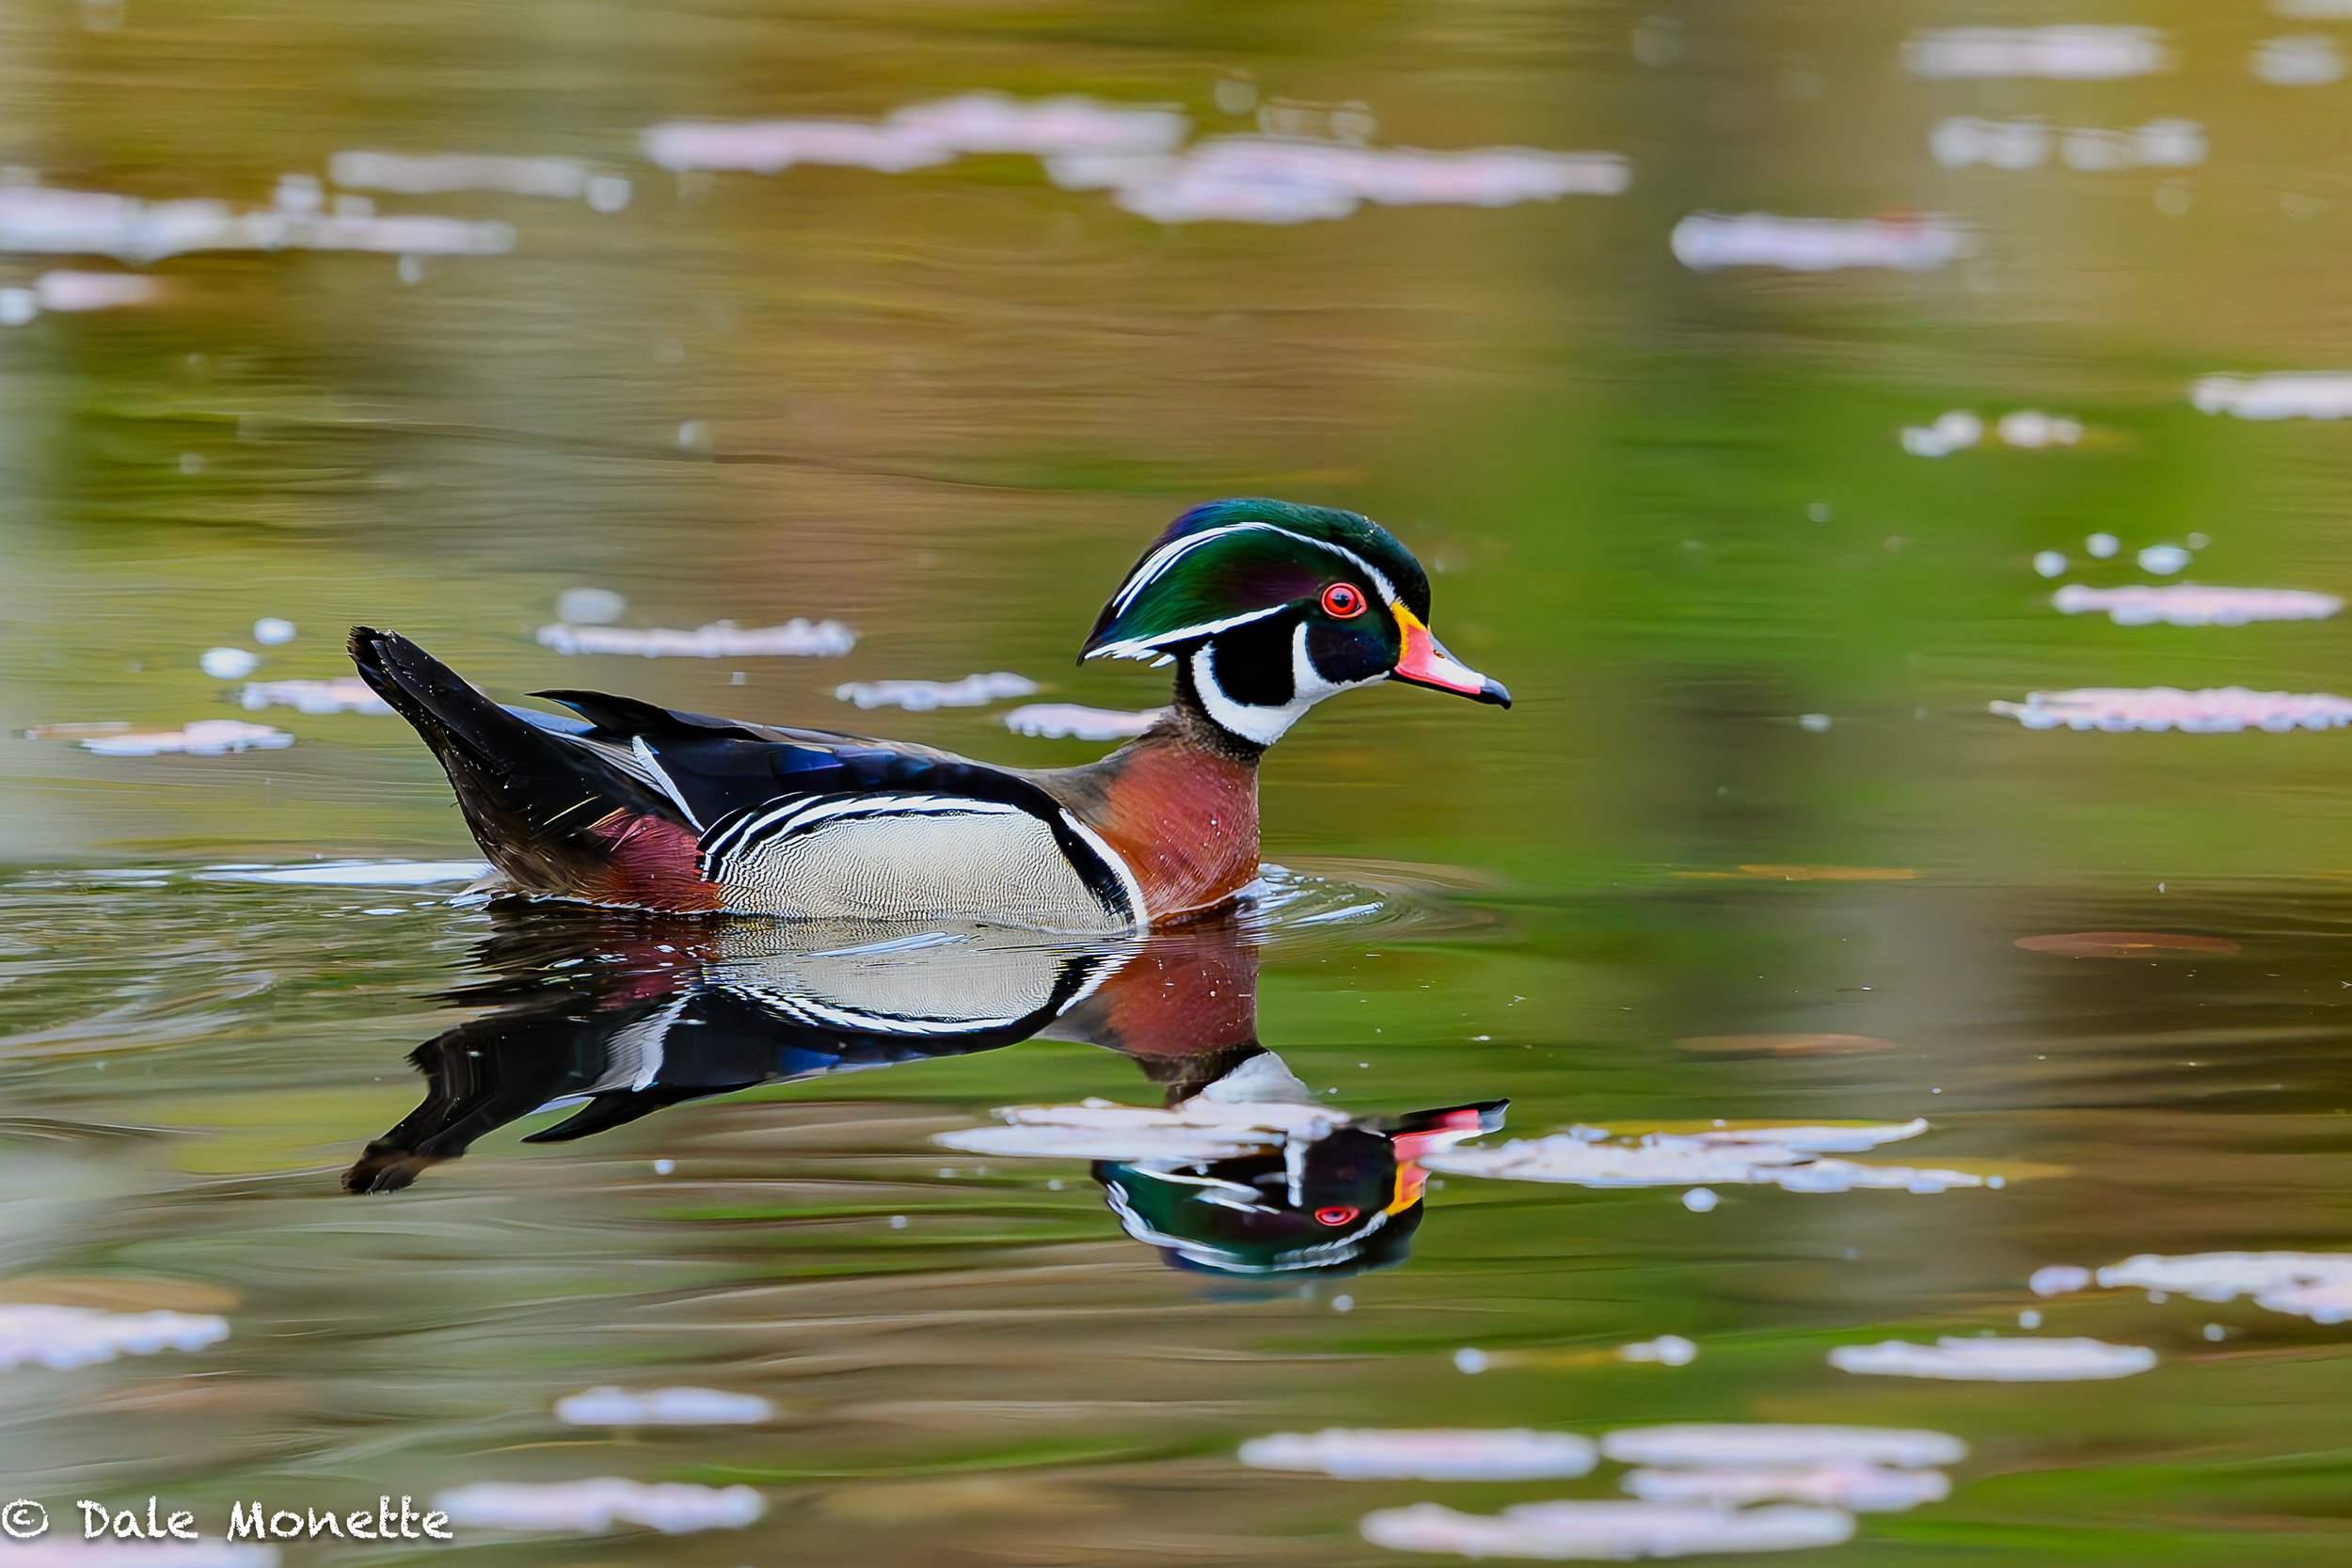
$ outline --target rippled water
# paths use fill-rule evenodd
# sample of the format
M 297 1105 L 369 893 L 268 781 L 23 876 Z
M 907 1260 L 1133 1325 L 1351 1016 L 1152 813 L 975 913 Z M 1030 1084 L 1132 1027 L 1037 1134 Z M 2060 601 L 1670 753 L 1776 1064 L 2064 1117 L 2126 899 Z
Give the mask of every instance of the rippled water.
M 216 1536 L 233 1500 L 324 1510 L 449 1497 L 469 1561 L 1365 1565 L 1463 1549 L 1775 1544 L 1806 1562 L 2311 1566 L 2352 1555 L 2338 1414 L 2352 1392 L 2345 662 L 2344 22 L 2311 0 L 2224 16 L 2176 3 L 2043 16 L 1774 3 L 1719 11 L 1470 3 L 1434 10 L 303 6 L 0 8 L 12 84 L 0 120 L 0 1497 L 183 1505 Z M 469 903 L 473 850 L 422 748 L 334 681 L 350 622 L 407 631 L 500 695 L 584 684 L 705 710 L 883 732 L 1032 766 L 1097 754 L 1067 732 L 1164 701 L 1158 676 L 1070 662 L 1104 593 L 1169 515 L 1233 492 L 1357 505 L 1393 525 L 1434 567 L 1437 629 L 1520 699 L 1509 714 L 1401 689 L 1346 695 L 1309 719 L 1266 767 L 1267 884 L 1234 919 L 1107 947 L 1005 932 L 812 930 Z M 405 1561 L 404 1548 L 329 1540 L 283 1561 Z

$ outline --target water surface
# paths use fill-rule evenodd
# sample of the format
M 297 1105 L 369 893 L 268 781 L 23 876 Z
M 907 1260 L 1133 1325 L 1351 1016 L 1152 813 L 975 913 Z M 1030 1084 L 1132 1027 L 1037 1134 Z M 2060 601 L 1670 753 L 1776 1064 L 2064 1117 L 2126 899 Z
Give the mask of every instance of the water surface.
M 0 288 L 29 291 L 0 365 L 0 1299 L 220 1316 L 216 1344 L 6 1377 L 0 1471 L 14 1496 L 360 1507 L 378 1495 L 605 1477 L 755 1488 L 767 1513 L 740 1531 L 465 1531 L 482 1562 L 1354 1564 L 1414 1560 L 1359 1534 L 1373 1509 L 1618 1497 L 1624 1466 L 1557 1480 L 1354 1481 L 1241 1465 L 1244 1441 L 1335 1426 L 1613 1433 L 1665 1421 L 1846 1422 L 1957 1437 L 1950 1492 L 1798 1557 L 1886 1568 L 1986 1561 L 2302 1568 L 2345 1555 L 2346 1329 L 2261 1306 L 2116 1289 L 2039 1297 L 2035 1270 L 2217 1250 L 2344 1251 L 2352 800 L 2338 731 L 2032 729 L 1990 706 L 2083 688 L 2342 695 L 2341 620 L 2131 626 L 2056 608 L 2057 590 L 2167 584 L 2345 594 L 2344 438 L 2328 388 L 2205 380 L 2352 369 L 2341 299 L 2344 24 L 2159 5 L 2053 16 L 1772 3 L 1732 12 L 1504 4 L 1206 16 L 1171 8 L 13 8 L 0 159 L 52 187 L 284 213 L 352 151 L 561 160 L 475 181 L 551 190 L 317 191 L 329 216 L 459 220 L 485 253 L 218 249 L 151 259 L 0 248 Z M 458 879 L 249 879 L 249 870 L 470 858 L 448 789 L 405 726 L 379 714 L 244 708 L 205 651 L 248 649 L 261 681 L 335 677 L 342 626 L 395 626 L 501 695 L 576 685 L 1053 766 L 1101 748 L 1012 734 L 1002 705 L 862 712 L 836 686 L 1012 672 L 1050 701 L 1132 711 L 1162 700 L 1155 675 L 1071 664 L 1103 593 L 1174 512 L 1233 492 L 1355 505 L 1391 523 L 1434 567 L 1438 630 L 1520 699 L 1508 715 L 1405 689 L 1351 694 L 1310 718 L 1266 766 L 1267 900 L 1239 924 L 1115 949 L 961 933 L 797 936 L 452 903 Z M 1189 140 L 1275 133 L 1318 147 L 1605 154 L 1623 192 L 1184 222 L 1170 184 L 1089 184 L 1025 151 L 972 151 L 911 167 L 674 172 L 646 156 L 649 126 L 779 119 L 870 123 L 978 89 L 1180 113 Z M 1947 1192 L 1575 1186 L 1442 1174 L 1441 1138 L 1913 1120 L 1929 1131 L 1857 1158 L 1986 1178 Z M 1314 1148 L 1168 1160 L 948 1148 L 1009 1107 L 1180 1106 L 1232 1080 L 1334 1109 Z M 2090 1338 L 2155 1352 L 2151 1371 L 2080 1385 L 1926 1381 L 1836 1370 L 1834 1348 L 1991 1333 Z M 836 622 L 856 639 L 839 657 L 564 655 L 538 637 L 582 587 L 630 628 Z M 1766 239 L 1943 264 L 1801 272 L 1677 261 L 1684 219 L 1751 213 L 1878 225 Z M 2153 28 L 2090 43 L 2138 74 L 1982 76 L 1943 29 L 2054 22 Z M 612 1431 L 563 1422 L 557 1402 L 596 1386 L 714 1388 L 771 1402 L 758 1425 Z M 31 727 L 117 722 L 141 734 L 225 719 L 270 725 L 288 745 L 225 755 L 107 755 Z M 153 297 L 78 311 L 69 269 L 156 278 Z M 285 1560 L 400 1561 L 398 1550 L 326 1542 Z M 1619 1355 L 1667 1334 L 1698 1347 L 1684 1366 Z

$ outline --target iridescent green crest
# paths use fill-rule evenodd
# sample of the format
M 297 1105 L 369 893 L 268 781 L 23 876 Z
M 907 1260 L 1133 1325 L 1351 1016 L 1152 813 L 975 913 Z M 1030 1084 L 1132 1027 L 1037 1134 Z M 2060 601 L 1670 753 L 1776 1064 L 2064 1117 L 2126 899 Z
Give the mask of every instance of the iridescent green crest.
M 1146 551 L 1102 612 L 1083 650 L 1083 657 L 1155 657 L 1173 646 L 1258 620 L 1317 595 L 1326 585 L 1344 578 L 1391 606 L 1399 603 L 1425 617 L 1429 594 L 1425 574 L 1408 551 L 1384 529 L 1359 514 L 1263 499 L 1234 499 L 1209 503 L 1184 514 Z

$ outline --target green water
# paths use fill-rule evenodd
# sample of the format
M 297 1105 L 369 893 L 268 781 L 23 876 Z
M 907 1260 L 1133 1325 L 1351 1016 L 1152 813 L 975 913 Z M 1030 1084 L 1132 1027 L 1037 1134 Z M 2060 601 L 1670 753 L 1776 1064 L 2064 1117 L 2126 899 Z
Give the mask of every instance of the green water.
M 2058 582 L 2344 590 L 2345 427 L 2201 414 L 2189 388 L 2209 373 L 2347 370 L 2345 85 L 2272 86 L 2249 70 L 2263 39 L 2346 29 L 2159 1 L 2068 14 L 1820 6 L 1089 7 L 130 6 L 0 8 L 0 158 L 58 187 L 256 204 L 349 149 L 567 158 L 632 185 L 625 209 L 485 192 L 374 196 L 379 209 L 512 224 L 511 253 L 456 258 L 231 251 L 160 261 L 158 301 L 0 330 L 0 1299 L 218 1314 L 229 1337 L 203 1349 L 0 1375 L 0 1497 L 176 1501 L 215 1531 L 231 1499 L 343 1509 L 482 1481 L 663 1481 L 755 1487 L 767 1513 L 741 1531 L 460 1531 L 469 1562 L 988 1565 L 1411 1563 L 1358 1533 L 1374 1508 L 1614 1497 L 1620 1480 L 1361 1482 L 1241 1466 L 1246 1438 L 1333 1426 L 1617 1430 L 1667 1420 L 1840 1422 L 1947 1432 L 1968 1445 L 1948 1496 L 1788 1560 L 1894 1568 L 1984 1563 L 2306 1568 L 2352 1556 L 2352 1332 L 2251 1304 L 2028 1291 L 2035 1268 L 2222 1249 L 2345 1249 L 2352 1138 L 2352 806 L 2343 734 L 2034 732 L 1987 705 L 2078 687 L 2345 690 L 2343 622 L 2133 627 L 2051 609 Z M 864 715 L 831 696 L 841 681 L 1021 672 L 1051 701 L 1148 706 L 1159 677 L 1071 660 L 1137 547 L 1186 504 L 1236 492 L 1348 505 L 1385 520 L 1433 566 L 1437 631 L 1518 698 L 1508 714 L 1394 688 L 1344 696 L 1308 718 L 1265 768 L 1266 905 L 1166 983 L 1148 1039 L 1090 1027 L 761 1087 L 732 1059 L 672 1105 L 580 1141 L 524 1145 L 564 1114 L 490 1116 L 399 1193 L 348 1196 L 343 1175 L 429 1092 L 410 1053 L 453 1038 L 528 1089 L 628 1018 L 741 985 L 840 1003 L 761 940 L 450 904 L 454 888 L 223 880 L 205 867 L 469 858 L 445 783 L 395 719 L 240 709 L 198 657 L 286 617 L 257 678 L 331 677 L 350 622 L 400 628 L 497 693 L 598 686 L 694 709 L 883 732 L 1025 766 L 1080 761 L 1101 748 L 1009 734 L 1001 708 Z M 1605 1189 L 1437 1175 L 1382 1269 L 1248 1276 L 1174 1266 L 1121 1221 L 1089 1158 L 979 1156 L 935 1143 L 1014 1105 L 1166 1104 L 1256 1041 L 1321 1101 L 1368 1119 L 1508 1100 L 1502 1138 L 1731 1121 L 1932 1123 L 1867 1159 L 2002 1177 L 1945 1194 L 1725 1185 L 1696 1213 L 1678 1186 Z M 1379 206 L 1297 226 L 1152 223 L 1019 157 L 676 177 L 645 162 L 638 134 L 666 119 L 872 118 L 975 88 L 1181 108 L 1202 135 L 1252 131 L 1262 109 L 1391 146 L 1618 152 L 1630 190 L 1499 208 Z M 1667 250 L 1685 214 L 1756 211 L 1837 217 L 1948 213 L 1975 253 L 1930 272 L 1688 271 Z M 2172 68 L 2122 80 L 1929 81 L 1905 73 L 1904 40 L 1930 28 L 2061 21 L 2160 27 Z M 574 586 L 620 592 L 635 627 L 837 618 L 860 638 L 840 659 L 562 657 L 532 640 Z M 2155 1370 L 2113 1382 L 1974 1385 L 1847 1374 L 1835 1346 L 2037 1331 L 2152 1348 Z M 1941 167 L 1929 133 L 1952 116 L 2114 130 L 2194 119 L 2212 151 L 2186 168 Z M 612 1432 L 560 1422 L 555 1402 L 595 1386 L 715 1387 L 771 1401 L 764 1425 Z M 235 718 L 278 726 L 293 744 L 237 756 L 103 756 L 27 727 Z M 1899 434 L 1956 409 L 2077 419 L 2078 445 L 1908 455 Z M 2099 931 L 2201 935 L 2234 948 L 2069 958 L 2018 939 Z M 1065 960 L 1136 979 L 1168 954 L 1011 945 L 1014 990 Z M 409 1561 L 399 1546 L 288 1544 L 288 1563 Z M 112 261 L 0 254 L 0 288 Z M 1628 1365 L 1617 1349 L 1670 1333 L 1698 1345 L 1690 1366 Z M 971 942 L 881 965 L 961 986 Z M 2138 550 L 2206 540 L 2176 579 L 2139 569 Z M 704 1032 L 775 1044 L 758 1009 Z

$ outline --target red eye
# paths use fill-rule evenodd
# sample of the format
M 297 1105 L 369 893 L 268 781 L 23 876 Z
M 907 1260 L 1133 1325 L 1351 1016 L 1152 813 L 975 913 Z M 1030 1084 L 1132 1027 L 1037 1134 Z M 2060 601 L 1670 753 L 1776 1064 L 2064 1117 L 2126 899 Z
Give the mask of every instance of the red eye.
M 1359 1217 L 1360 1211 L 1355 1207 L 1333 1206 L 1317 1209 L 1314 1216 L 1317 1222 L 1327 1227 L 1337 1227 L 1346 1225 Z
M 1343 582 L 1333 584 L 1325 590 L 1321 599 L 1322 608 L 1333 617 L 1342 619 L 1352 618 L 1362 613 L 1367 607 L 1367 599 L 1362 592 L 1351 584 Z

